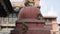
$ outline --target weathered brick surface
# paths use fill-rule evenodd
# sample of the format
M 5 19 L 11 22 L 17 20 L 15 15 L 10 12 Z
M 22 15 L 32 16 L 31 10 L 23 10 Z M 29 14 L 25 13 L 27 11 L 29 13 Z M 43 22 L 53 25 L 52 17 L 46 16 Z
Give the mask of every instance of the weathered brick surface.
M 34 7 L 25 7 L 27 8 L 22 8 L 24 9 L 20 10 L 19 14 L 18 18 L 19 17 L 18 19 L 37 19 L 37 17 L 40 13 L 40 10 L 38 8 Z
M 43 27 L 45 26 L 45 22 L 43 22 L 42 18 L 41 18 L 41 21 L 38 20 L 39 14 L 42 17 L 40 10 L 37 8 L 36 7 L 27 7 L 22 9 L 22 10 L 21 9 L 18 16 L 18 18 L 16 23 L 16 29 L 13 30 L 13 31 L 11 31 L 11 34 L 50 34 L 50 30 L 48 30 Z M 24 30 L 27 30 L 28 31 L 23 33 L 23 31 L 22 31 L 23 29 L 21 29 L 25 27 L 25 29 Z M 25 20 L 26 18 L 27 20 Z M 23 25 L 24 22 L 24 25 Z M 26 24 L 28 24 L 26 25 Z M 30 19 L 30 20 L 29 20 Z M 21 22 L 21 23 L 20 22 Z M 27 26 L 27 27 L 26 27 Z M 27 29 L 28 29 L 28 30 Z
M 44 26 L 46 25 L 39 23 L 40 24 L 32 23 L 28 23 L 27 27 L 28 25 L 28 31 L 24 33 L 25 34 L 50 34 L 50 30 L 48 30 L 44 29 Z M 11 34 L 23 34 L 22 32 L 21 29 L 23 26 L 22 24 L 17 24 L 16 27 L 16 29 L 11 31 Z
M 29 31 L 25 34 L 50 34 L 50 31 L 43 30 L 37 31 L 39 30 L 35 30 L 33 31 Z
M 50 33 L 50 31 L 48 30 L 29 30 L 25 33 L 24 34 L 51 34 Z M 22 33 L 18 31 L 14 31 L 10 33 L 13 34 L 22 34 L 24 33 Z
M 32 23 L 30 22 L 27 24 L 28 28 L 43 28 L 45 24 L 43 24 L 45 23 L 41 24 L 43 22 L 41 22 L 37 24 L 37 22 L 33 23 L 32 21 Z M 22 28 L 23 26 L 23 24 L 16 24 L 16 28 Z

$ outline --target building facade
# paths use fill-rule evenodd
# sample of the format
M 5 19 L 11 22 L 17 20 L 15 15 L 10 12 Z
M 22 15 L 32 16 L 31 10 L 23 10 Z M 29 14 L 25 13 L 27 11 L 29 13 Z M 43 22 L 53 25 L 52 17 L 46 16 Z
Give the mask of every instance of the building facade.
M 9 32 L 15 28 L 15 22 L 17 19 L 17 13 L 15 12 L 16 13 L 11 14 L 13 13 L 10 14 L 6 17 L 0 17 L 0 34 L 6 34 L 11 33 Z M 19 7 L 22 7 L 20 6 L 24 7 L 25 5 L 24 6 L 25 0 L 22 1 L 24 2 L 11 2 L 11 3 L 14 8 L 18 8 L 17 9 L 13 9 L 17 11 L 19 10 Z M 4 6 L 5 9 L 5 5 L 3 1 L 1 1 L 3 6 Z M 30 2 L 35 2 L 33 0 Z M 31 0 L 29 0 L 29 1 L 30 1 Z
M 35 24 L 33 24 L 33 23 L 29 24 L 29 29 L 31 29 L 30 33 L 34 33 L 35 34 L 34 31 L 32 32 L 32 30 L 35 28 L 35 32 L 36 32 L 36 30 L 39 30 L 36 34 L 38 34 L 39 32 L 42 32 L 42 33 L 45 34 L 45 33 L 43 33 L 43 32 L 45 32 L 44 30 L 47 30 L 48 32 L 46 32 L 46 33 L 49 33 L 49 34 L 58 34 L 58 25 L 57 25 L 57 20 L 56 20 L 56 17 L 53 16 L 42 16 L 42 14 L 40 13 L 39 9 L 38 11 L 40 14 L 39 14 L 40 16 L 38 16 L 38 17 L 36 16 L 37 14 L 34 14 L 34 16 L 32 16 L 32 18 L 36 18 L 34 16 L 36 16 L 37 18 L 36 21 L 31 20 L 31 21 L 29 20 L 30 22 L 35 22 Z M 14 30 L 15 27 L 17 26 L 15 25 L 16 24 L 17 17 L 16 14 L 13 14 L 14 15 L 10 14 L 8 17 L 5 17 L 3 18 L 3 17 L 0 17 L 0 34 L 4 33 L 3 34 L 7 34 L 10 33 L 11 30 Z M 26 0 L 24 0 L 23 2 L 11 2 L 12 5 L 15 9 L 14 10 L 19 10 L 19 7 L 23 6 L 22 7 L 25 7 L 24 3 L 26 2 Z M 39 5 L 40 0 L 29 0 L 31 5 L 33 5 L 34 4 L 35 7 L 38 7 Z M 30 13 L 29 13 L 30 11 L 29 12 L 25 13 L 25 11 L 24 12 L 25 14 L 29 13 L 28 15 L 30 15 Z M 17 24 L 18 28 L 21 28 L 19 27 L 20 24 Z M 32 15 L 34 12 L 32 11 Z M 26 16 L 26 15 L 23 15 L 23 16 Z M 36 22 L 39 22 L 39 23 L 36 23 Z M 41 22 L 40 20 L 42 20 Z M 28 16 L 31 17 L 31 16 Z M 34 3 L 34 2 L 36 2 Z M 18 7 L 16 8 L 16 7 Z M 31 27 L 31 26 L 33 26 Z M 23 12 L 22 12 L 23 13 Z M 37 12 L 36 12 L 37 13 Z M 27 17 L 28 18 L 28 17 Z M 30 18 L 29 18 L 30 19 Z M 42 19 L 43 19 L 43 20 Z M 33 25 L 32 25 L 33 24 Z M 31 25 L 31 26 L 30 26 Z M 37 27 L 38 26 L 38 27 Z M 40 29 L 40 30 L 39 29 Z M 43 30 L 43 31 L 42 31 Z M 29 32 L 29 31 L 28 32 Z
M 56 17 L 52 16 L 42 16 L 42 15 L 39 9 L 35 7 L 31 6 L 32 7 L 28 7 L 22 8 L 20 12 L 19 13 L 18 18 L 16 22 L 16 28 L 13 30 L 12 30 L 10 34 L 59 34 L 58 31 L 58 25 L 56 19 Z

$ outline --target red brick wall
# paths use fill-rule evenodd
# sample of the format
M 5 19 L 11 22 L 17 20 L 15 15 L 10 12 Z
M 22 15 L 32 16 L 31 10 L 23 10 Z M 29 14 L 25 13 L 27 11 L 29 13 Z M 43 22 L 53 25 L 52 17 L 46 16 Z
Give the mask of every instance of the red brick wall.
M 45 25 L 44 24 L 40 24 L 34 23 L 31 24 L 32 23 L 28 24 L 28 27 L 31 28 L 41 28 Z
M 32 31 L 27 31 L 27 33 L 25 34 L 50 34 L 50 31 L 46 30 L 30 30 Z
M 34 28 L 43 28 L 44 26 L 44 24 L 42 23 L 33 23 L 29 22 L 31 23 L 27 23 L 28 28 L 33 28 L 32 30 L 30 29 L 26 30 L 28 31 L 24 33 L 25 34 L 50 34 L 50 31 L 48 30 L 43 30 L 39 29 L 41 30 L 36 29 L 36 31 Z M 16 24 L 16 28 L 18 28 L 12 31 L 11 30 L 11 34 L 23 34 L 22 32 L 22 31 L 19 29 L 23 27 L 22 23 L 18 24 Z
M 30 23 L 26 23 L 29 29 L 30 28 L 43 28 L 44 27 L 44 23 L 36 23 L 38 22 L 33 23 L 29 22 Z M 18 24 L 20 23 L 16 24 L 16 28 L 22 28 L 23 27 L 22 23 Z
M 29 30 L 24 34 L 51 34 L 49 30 Z M 12 31 L 11 34 L 23 34 L 21 32 L 17 31 Z

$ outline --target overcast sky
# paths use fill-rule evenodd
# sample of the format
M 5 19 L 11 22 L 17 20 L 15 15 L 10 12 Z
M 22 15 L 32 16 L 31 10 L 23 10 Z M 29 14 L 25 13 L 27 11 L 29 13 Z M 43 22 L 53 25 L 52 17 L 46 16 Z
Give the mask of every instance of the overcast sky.
M 42 9 L 40 9 L 43 16 L 57 16 L 57 22 L 60 23 L 60 0 L 41 0 L 40 2 L 41 8 Z M 22 2 L 24 0 L 11 0 L 11 2 Z

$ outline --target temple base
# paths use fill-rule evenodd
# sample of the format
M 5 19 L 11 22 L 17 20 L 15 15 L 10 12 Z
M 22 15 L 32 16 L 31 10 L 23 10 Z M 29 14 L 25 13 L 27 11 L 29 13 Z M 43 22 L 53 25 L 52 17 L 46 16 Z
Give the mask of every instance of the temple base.
M 12 30 L 10 34 L 51 34 L 49 30 L 28 30 L 27 32 L 23 33 L 21 32 L 23 31 Z

